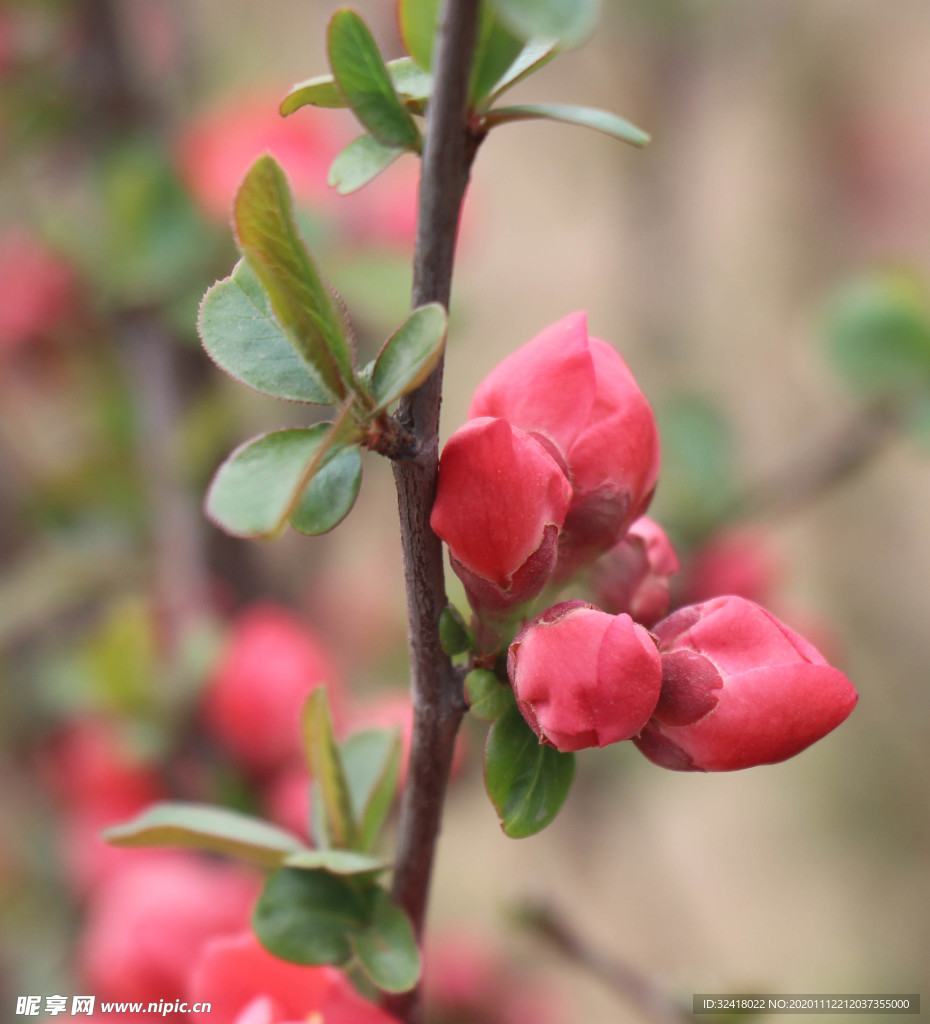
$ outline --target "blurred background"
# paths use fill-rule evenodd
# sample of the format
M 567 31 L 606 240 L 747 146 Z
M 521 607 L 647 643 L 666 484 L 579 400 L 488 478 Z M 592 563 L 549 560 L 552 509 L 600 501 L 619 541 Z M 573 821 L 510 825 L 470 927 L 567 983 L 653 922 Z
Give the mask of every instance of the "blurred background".
M 472 390 L 498 360 L 564 314 L 586 308 L 591 332 L 619 349 L 658 414 L 664 468 L 651 514 L 671 532 L 682 559 L 676 601 L 735 591 L 760 602 L 812 641 L 856 683 L 861 703 L 844 727 L 789 763 L 726 775 L 667 773 L 625 745 L 585 754 L 567 807 L 541 837 L 505 839 L 481 785 L 482 724 L 468 721 L 439 850 L 427 961 L 437 1022 L 613 1022 L 643 1019 L 621 997 L 518 920 L 527 901 L 543 902 L 600 954 L 629 966 L 688 1007 L 693 992 L 919 992 L 930 976 L 930 752 L 930 544 L 930 9 L 923 0 L 606 0 L 597 36 L 516 88 L 514 100 L 573 102 L 617 111 L 654 135 L 643 153 L 569 126 L 517 124 L 495 130 L 479 153 L 463 221 L 447 360 L 444 437 L 462 423 Z M 322 269 L 347 301 L 364 364 L 403 317 L 409 298 L 417 165 L 409 156 L 355 196 L 341 199 L 324 186 L 330 160 L 357 133 L 344 112 L 303 109 L 284 122 L 275 108 L 292 83 L 326 71 L 324 30 L 333 5 L 316 0 L 265 5 L 236 0 L 8 0 L 0 10 L 0 705 L 0 1004 L 13 1007 L 19 995 L 94 992 L 101 998 L 179 998 L 186 966 L 205 938 L 242 925 L 254 877 L 191 855 L 108 850 L 96 833 L 160 797 L 226 803 L 306 831 L 308 781 L 300 766 L 294 717 L 310 685 L 328 684 L 340 728 L 408 721 L 403 593 L 391 468 L 370 455 L 354 514 L 331 535 L 258 544 L 226 538 L 203 518 L 201 500 L 214 469 L 234 446 L 259 432 L 309 422 L 314 409 L 274 402 L 227 379 L 200 350 L 195 327 L 200 296 L 237 259 L 226 217 L 236 183 L 254 158 L 269 148 L 291 174 L 302 228 Z M 401 55 L 391 3 L 357 2 L 387 56 Z M 157 964 L 131 935 L 162 935 L 177 955 Z

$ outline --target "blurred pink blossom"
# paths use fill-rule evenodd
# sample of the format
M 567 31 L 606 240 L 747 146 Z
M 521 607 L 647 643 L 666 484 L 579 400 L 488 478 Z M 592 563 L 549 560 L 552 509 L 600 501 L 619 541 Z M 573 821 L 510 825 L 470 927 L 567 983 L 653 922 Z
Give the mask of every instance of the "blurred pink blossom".
M 102 999 L 148 1001 L 173 1000 L 184 996 L 191 965 L 208 939 L 240 930 L 248 924 L 250 910 L 258 891 L 258 879 L 240 868 L 207 860 L 191 854 L 162 851 L 157 861 L 129 862 L 102 882 L 91 898 L 78 952 L 84 983 Z
M 258 774 L 269 774 L 301 758 L 300 713 L 308 694 L 316 687 L 326 685 L 337 722 L 340 687 L 339 674 L 327 649 L 320 639 L 287 609 L 271 604 L 256 604 L 241 614 L 232 625 L 225 649 L 209 678 L 203 704 L 204 719 L 208 728 L 244 767 Z
M 395 1018 L 357 994 L 345 976 L 334 967 L 309 967 L 292 964 L 274 957 L 262 947 L 252 933 L 248 931 L 216 940 L 206 945 L 194 966 L 190 979 L 188 999 L 193 1002 L 210 1002 L 211 1013 L 191 1015 L 193 1020 L 201 1020 L 206 1024 L 292 1024 L 319 1019 L 328 1024 L 397 1024 Z
M 75 284 L 72 270 L 61 258 L 25 231 L 13 229 L 0 237 L 0 353 L 15 349 L 50 333 L 62 325 L 74 308 Z

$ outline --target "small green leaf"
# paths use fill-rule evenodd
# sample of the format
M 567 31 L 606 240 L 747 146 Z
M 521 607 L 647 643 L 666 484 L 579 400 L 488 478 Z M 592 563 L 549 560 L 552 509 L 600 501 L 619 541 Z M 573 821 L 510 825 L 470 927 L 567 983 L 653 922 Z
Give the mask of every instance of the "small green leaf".
M 291 855 L 307 851 L 299 839 L 287 832 L 262 820 L 224 808 L 204 804 L 167 802 L 153 805 L 131 821 L 110 828 L 102 835 L 109 844 L 124 847 L 162 846 L 188 847 L 228 855 L 266 867 L 278 867 Z
M 437 302 L 417 308 L 388 340 L 377 357 L 372 373 L 372 389 L 376 402 L 376 410 L 387 408 L 393 402 L 416 387 L 426 379 L 438 363 L 442 353 L 448 321 L 446 312 Z
M 371 916 L 370 898 L 341 876 L 326 871 L 282 868 L 270 876 L 254 909 L 252 919 L 253 930 L 264 947 L 275 956 L 294 963 L 309 965 L 345 963 L 353 954 L 348 936 L 367 925 Z
M 494 86 L 493 91 L 488 98 L 488 105 L 510 88 L 539 70 L 551 61 L 558 54 L 558 44 L 551 40 L 539 40 L 526 43 L 519 55 L 506 72 Z
M 903 273 L 885 273 L 853 281 L 840 288 L 827 312 L 826 333 L 830 353 L 837 368 L 854 387 L 869 397 L 909 395 L 930 390 L 930 303 L 925 289 L 916 279 Z
M 524 838 L 539 832 L 553 820 L 567 797 L 574 774 L 574 755 L 563 753 L 540 743 L 515 704 L 495 721 L 489 732 L 485 754 L 485 780 L 488 793 L 498 813 L 503 831 L 511 838 Z
M 349 942 L 366 976 L 380 989 L 387 992 L 396 993 L 408 991 L 415 986 L 420 976 L 421 962 L 412 926 L 406 914 L 392 902 L 388 893 L 379 887 L 375 896 L 372 919 L 366 929 L 349 935 Z
M 201 305 L 198 328 L 205 349 L 218 366 L 235 379 L 260 392 L 280 399 L 326 405 L 331 403 L 332 397 L 317 376 L 312 366 L 305 361 L 291 343 L 274 315 L 269 298 L 246 260 L 242 259 L 236 265 L 231 276 L 219 281 L 208 290 Z
M 662 447 L 664 485 L 660 490 L 652 514 L 678 536 L 685 538 L 693 544 L 705 538 L 708 532 L 717 529 L 735 498 L 736 469 L 735 460 L 735 441 L 732 428 L 716 404 L 697 394 L 678 394 L 655 407 Z
M 430 71 L 434 40 L 438 29 L 440 12 L 440 0 L 399 0 L 399 19 L 402 39 L 406 50 L 422 69 Z
M 279 111 L 284 117 L 307 105 L 323 108 L 344 108 L 349 105 L 338 88 L 333 75 L 321 75 L 296 84 L 280 104 Z M 415 112 L 421 112 L 423 103 L 432 93 L 432 77 L 407 56 L 387 62 L 386 67 L 396 91 L 407 107 Z
M 493 672 L 483 669 L 476 669 L 468 673 L 465 680 L 465 692 L 470 711 L 478 720 L 493 721 L 514 705 L 514 696 L 511 688 L 501 683 Z
M 325 810 L 326 824 L 325 834 L 334 847 L 342 849 L 353 849 L 356 837 L 356 826 L 349 788 L 340 752 L 333 733 L 326 689 L 321 686 L 313 690 L 305 703 L 302 718 L 302 730 L 305 752 L 311 773 L 319 788 Z
M 402 57 L 388 62 L 386 66 L 395 89 L 408 105 L 419 104 L 429 99 L 432 93 L 433 83 L 432 75 L 417 64 L 412 58 Z
M 342 758 L 358 829 L 357 849 L 370 850 L 375 844 L 397 794 L 402 752 L 402 743 L 399 728 L 365 730 L 351 736 L 341 744 Z
M 523 40 L 544 39 L 558 40 L 567 45 L 576 45 L 585 39 L 593 29 L 599 14 L 600 0 L 487 0 L 490 6 L 511 31 Z
M 486 97 L 519 56 L 524 46 L 523 41 L 515 37 L 500 21 L 489 7 L 482 5 L 470 85 L 470 96 L 473 105 L 478 103 Z
M 341 109 L 347 106 L 346 99 L 337 87 L 333 75 L 319 75 L 294 85 L 279 106 L 279 113 L 285 117 L 306 105 L 329 109 Z
M 451 657 L 468 651 L 474 644 L 474 638 L 467 627 L 461 614 L 453 605 L 447 605 L 443 610 L 440 616 L 439 628 L 440 642 L 444 653 Z
M 325 849 L 323 850 L 304 850 L 288 856 L 284 861 L 283 866 L 305 870 L 322 870 L 333 874 L 346 876 L 377 873 L 387 869 L 390 865 L 381 858 L 358 852 L 346 850 Z
M 631 123 L 609 112 L 591 108 L 557 104 L 540 104 L 496 108 L 485 116 L 485 123 L 488 129 L 505 123 L 526 120 L 550 120 L 592 129 L 638 147 L 643 147 L 651 140 L 649 135 Z
M 337 85 L 360 123 L 384 145 L 419 151 L 421 142 L 419 130 L 394 87 L 391 77 L 383 61 L 375 41 L 366 25 L 354 11 L 344 9 L 332 17 L 328 32 L 328 50 L 330 62 Z
M 309 428 L 275 431 L 247 442 L 232 453 L 215 474 L 206 498 L 206 511 L 209 518 L 226 532 L 238 537 L 265 538 L 277 534 L 295 510 L 310 481 L 322 465 L 340 433 L 343 417 L 332 423 L 321 423 Z
M 359 491 L 362 471 L 361 455 L 357 446 L 346 446 L 330 453 L 313 476 L 289 518 L 290 524 L 301 533 L 314 536 L 326 533 L 336 527 L 351 511 Z
M 283 170 L 269 154 L 254 163 L 241 184 L 234 201 L 234 221 L 239 246 L 268 295 L 273 310 L 286 335 L 306 362 L 314 369 L 332 405 L 350 394 L 354 368 L 348 329 L 341 306 L 318 272 L 301 240 L 295 223 L 289 186 Z
M 372 136 L 366 134 L 354 140 L 337 155 L 330 168 L 327 183 L 341 195 L 349 194 L 361 188 L 375 178 L 406 151 L 401 148 L 385 146 Z

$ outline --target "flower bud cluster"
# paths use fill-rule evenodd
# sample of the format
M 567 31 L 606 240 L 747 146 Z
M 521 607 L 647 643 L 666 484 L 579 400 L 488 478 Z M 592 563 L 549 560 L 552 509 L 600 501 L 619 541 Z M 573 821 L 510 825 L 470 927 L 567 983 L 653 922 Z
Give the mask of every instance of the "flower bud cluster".
M 550 580 L 564 581 L 582 566 L 621 541 L 630 525 L 648 507 L 660 468 L 658 434 L 652 410 L 619 354 L 605 342 L 588 336 L 585 314 L 578 312 L 556 323 L 502 362 L 477 389 L 469 410 L 469 422 L 449 439 L 441 461 L 438 491 L 431 518 L 432 529 L 449 545 L 453 567 L 462 580 L 474 609 L 483 617 L 500 618 L 539 595 Z
M 566 752 L 630 740 L 656 765 L 679 770 L 733 770 L 791 758 L 845 720 L 858 699 L 851 682 L 808 643 L 758 605 L 742 597 L 724 596 L 680 609 L 669 617 L 669 578 L 678 568 L 677 556 L 662 528 L 644 516 L 657 482 L 660 444 L 652 410 L 620 356 L 607 343 L 588 336 L 584 313 L 565 317 L 502 362 L 479 386 L 470 405 L 468 422 L 451 436 L 443 452 L 431 525 L 448 546 L 452 567 L 462 581 L 477 620 L 504 632 L 508 623 L 525 622 L 508 649 L 507 670 L 518 708 L 541 742 Z M 562 585 L 587 568 L 599 606 L 576 600 L 559 602 L 532 618 L 532 603 L 552 584 Z

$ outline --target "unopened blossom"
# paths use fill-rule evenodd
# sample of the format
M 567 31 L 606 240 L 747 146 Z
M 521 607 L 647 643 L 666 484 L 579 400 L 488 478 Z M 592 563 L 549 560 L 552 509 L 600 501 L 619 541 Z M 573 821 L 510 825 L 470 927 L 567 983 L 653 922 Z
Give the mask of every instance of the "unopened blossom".
M 564 752 L 613 743 L 633 737 L 645 726 L 657 703 L 661 685 L 661 666 L 656 646 L 649 634 L 626 614 L 611 615 L 581 601 L 570 601 L 555 605 L 529 623 L 511 644 L 508 655 L 508 673 L 519 709 L 541 741 Z
M 857 692 L 844 674 L 828 664 L 814 647 L 758 605 L 741 597 L 727 596 L 680 609 L 654 627 L 662 662 L 662 693 L 651 720 L 634 742 L 645 755 L 663 767 L 681 770 L 727 771 L 782 761 L 802 751 L 844 721 L 857 702 Z
M 501 362 L 478 387 L 468 412 L 470 417 L 491 416 L 501 418 L 538 439 L 564 468 L 572 487 L 572 498 L 560 537 L 558 578 L 566 578 L 582 565 L 619 542 L 632 522 L 646 510 L 656 485 L 660 460 L 658 432 L 652 410 L 622 358 L 612 346 L 588 335 L 586 313 L 574 313 L 557 322 Z
M 647 517 L 640 517 L 632 525 L 624 538 L 596 563 L 593 582 L 599 605 L 614 613 L 627 612 L 636 622 L 649 627 L 668 613 L 670 598 L 670 577 L 679 570 L 679 561 L 666 533 L 657 523 Z
M 559 534 L 571 499 L 572 490 L 558 462 L 538 440 L 504 420 L 485 417 L 472 420 L 451 436 L 442 453 L 437 494 L 431 516 L 431 528 L 449 545 L 452 567 L 462 580 L 473 608 L 491 616 L 504 616 L 510 610 L 537 596 L 551 577 L 557 558 Z

